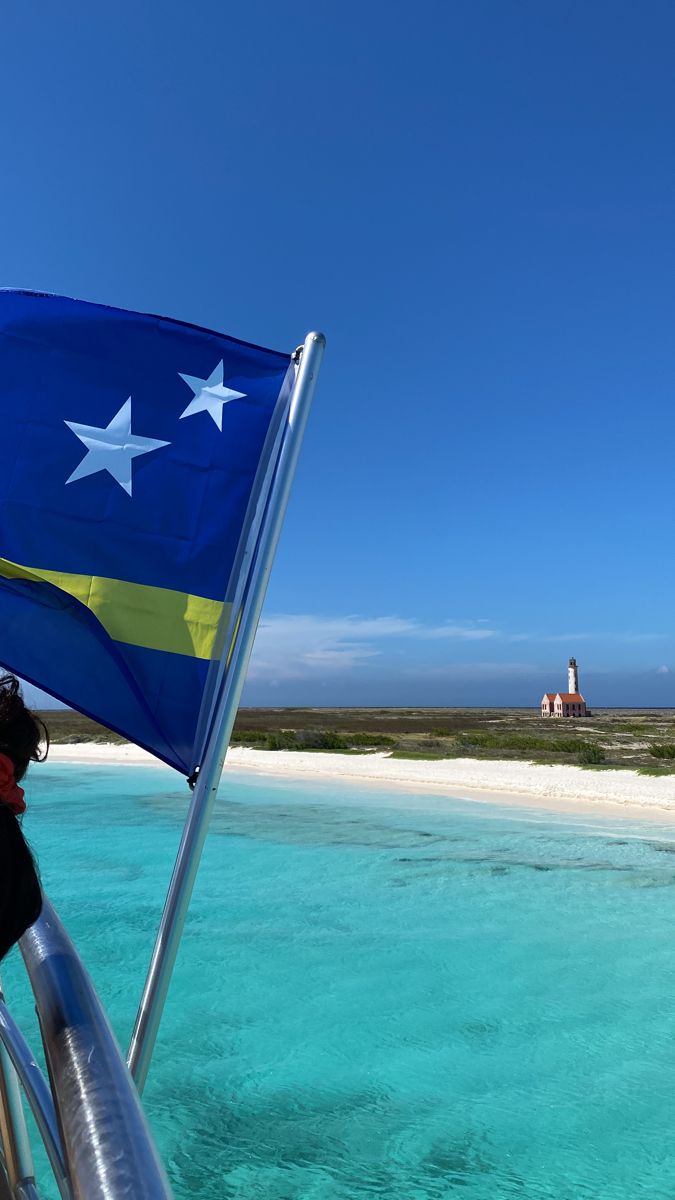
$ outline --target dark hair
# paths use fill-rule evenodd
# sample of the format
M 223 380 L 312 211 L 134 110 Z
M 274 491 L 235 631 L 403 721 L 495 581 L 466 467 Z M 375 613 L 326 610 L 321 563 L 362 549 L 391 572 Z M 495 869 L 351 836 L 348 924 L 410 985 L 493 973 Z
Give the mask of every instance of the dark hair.
M 9 949 L 38 918 L 42 907 L 42 893 L 33 857 L 15 815 L 7 805 L 0 803 L 0 959 L 4 958 Z M 42 721 L 25 706 L 18 679 L 13 674 L 5 674 L 0 677 L 0 752 L 7 755 L 14 765 L 16 781 L 22 780 L 31 761 L 42 761 L 46 756 L 49 745 L 48 731 Z
M 0 803 L 0 961 L 39 917 L 42 907 L 42 893 L 35 863 L 18 821 L 8 806 Z
M 31 761 L 42 761 L 46 758 L 49 746 L 49 735 L 46 727 L 42 721 L 25 706 L 18 679 L 12 674 L 0 675 L 0 751 L 8 756 L 14 764 L 16 782 L 20 781 L 25 774 Z

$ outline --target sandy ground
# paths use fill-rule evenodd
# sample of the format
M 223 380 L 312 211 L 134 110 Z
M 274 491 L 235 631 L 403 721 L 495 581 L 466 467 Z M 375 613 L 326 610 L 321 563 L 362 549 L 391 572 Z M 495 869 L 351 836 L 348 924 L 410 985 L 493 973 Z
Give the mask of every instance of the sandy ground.
M 519 762 L 461 759 L 432 761 L 391 759 L 386 753 L 346 755 L 325 752 L 265 751 L 236 747 L 229 751 L 227 763 L 232 769 L 299 778 L 331 778 L 420 792 L 431 791 L 454 797 L 565 811 L 623 813 L 627 816 L 675 818 L 675 777 L 646 777 L 627 770 L 595 771 L 569 766 L 544 766 Z M 51 746 L 51 761 L 102 764 L 157 765 L 151 755 L 133 745 L 83 743 Z

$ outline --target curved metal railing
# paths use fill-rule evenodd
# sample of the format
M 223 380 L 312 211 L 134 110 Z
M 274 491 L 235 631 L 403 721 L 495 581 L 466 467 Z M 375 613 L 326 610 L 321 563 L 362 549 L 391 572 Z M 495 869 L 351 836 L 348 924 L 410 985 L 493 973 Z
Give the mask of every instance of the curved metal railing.
M 0 1040 L 13 1068 L 16 1078 L 23 1088 L 44 1144 L 62 1200 L 71 1200 L 72 1194 L 63 1158 L 60 1135 L 52 1095 L 44 1076 L 20 1029 L 12 1017 L 3 998 L 0 998 Z M 3 1108 L 6 1128 L 3 1144 L 8 1140 L 17 1143 L 10 1157 L 15 1161 L 13 1173 L 16 1183 L 21 1176 L 26 1174 L 27 1165 L 20 1162 L 26 1155 L 22 1151 L 21 1138 L 16 1135 L 24 1132 L 22 1114 L 19 1110 L 20 1096 L 12 1085 L 11 1075 L 4 1062 L 2 1068 L 3 1086 Z M 5 1149 L 5 1159 L 10 1158 Z
M 41 917 L 20 941 L 21 950 L 33 990 L 51 1084 L 50 1089 L 19 1028 L 13 1020 L 0 993 L 0 1048 L 12 1063 L 7 1071 L 0 1060 L 0 1122 L 3 1128 L 2 1176 L 7 1178 L 12 1200 L 39 1200 L 31 1172 L 30 1151 L 24 1145 L 23 1111 L 13 1092 L 17 1076 L 25 1092 L 47 1150 L 63 1200 L 171 1200 L 172 1193 L 162 1168 L 133 1082 L 92 983 L 66 931 L 50 903 L 45 899 Z

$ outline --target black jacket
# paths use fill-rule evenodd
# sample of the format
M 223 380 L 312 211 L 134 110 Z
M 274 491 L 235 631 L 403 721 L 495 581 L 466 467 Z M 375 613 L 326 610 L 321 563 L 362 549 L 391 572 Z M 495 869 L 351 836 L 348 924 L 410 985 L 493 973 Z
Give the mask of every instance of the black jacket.
M 0 802 L 0 960 L 38 917 L 42 907 L 42 894 L 34 863 L 17 819 L 8 806 Z

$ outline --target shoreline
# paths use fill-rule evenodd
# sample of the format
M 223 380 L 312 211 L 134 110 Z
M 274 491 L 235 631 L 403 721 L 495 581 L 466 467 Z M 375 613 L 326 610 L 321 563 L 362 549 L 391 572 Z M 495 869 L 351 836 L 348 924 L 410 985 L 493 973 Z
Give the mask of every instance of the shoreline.
M 640 776 L 629 770 L 593 771 L 566 765 L 545 766 L 524 762 L 462 758 L 439 760 L 398 760 L 382 752 L 346 756 L 328 752 L 271 751 L 234 747 L 229 750 L 225 769 L 281 778 L 330 779 L 371 786 L 444 795 L 449 798 L 567 813 L 675 819 L 675 775 L 659 777 Z M 48 761 L 96 765 L 162 766 L 149 753 L 132 744 L 78 743 L 52 745 Z

